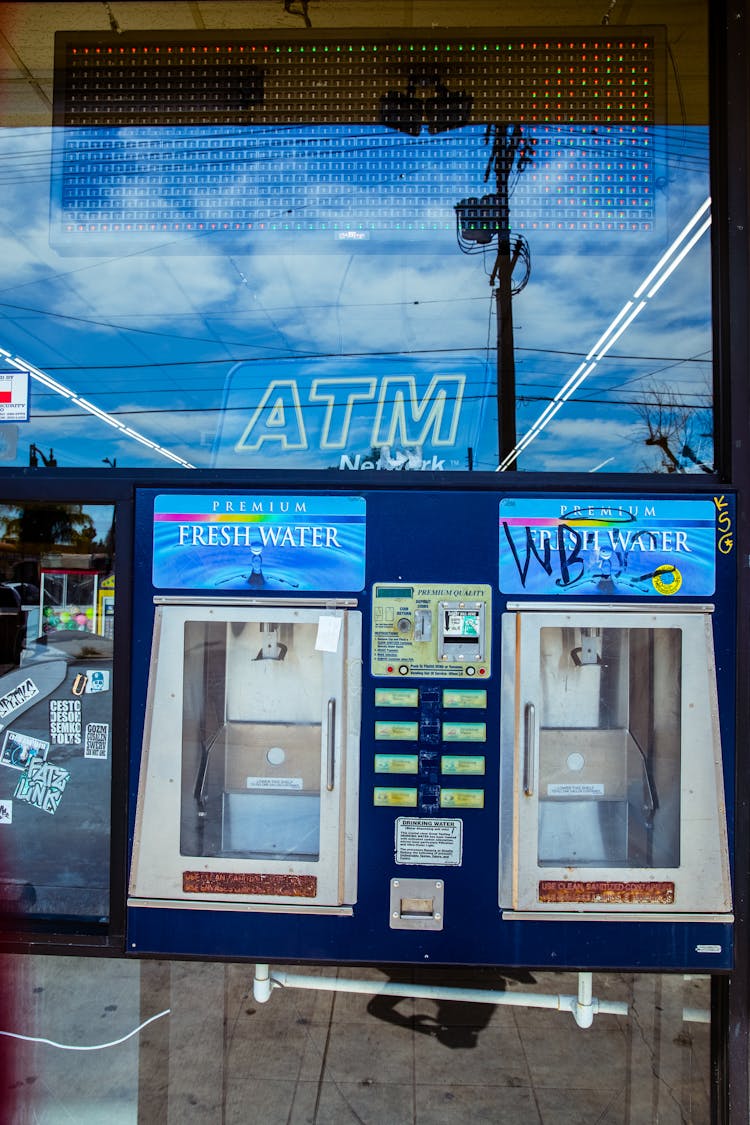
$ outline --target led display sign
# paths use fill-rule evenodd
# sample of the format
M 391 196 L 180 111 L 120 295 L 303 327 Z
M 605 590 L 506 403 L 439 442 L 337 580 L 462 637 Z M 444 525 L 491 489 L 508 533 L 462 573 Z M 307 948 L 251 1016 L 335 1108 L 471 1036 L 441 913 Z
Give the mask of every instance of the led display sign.
M 56 38 L 54 116 L 57 151 L 53 181 L 52 242 L 59 249 L 93 253 L 129 236 L 192 252 L 225 244 L 225 236 L 257 249 L 353 246 L 397 250 L 404 243 L 456 228 L 456 200 L 480 200 L 492 187 L 496 172 L 486 134 L 489 126 L 513 126 L 525 137 L 528 174 L 518 179 L 519 230 L 651 231 L 655 225 L 655 129 L 663 119 L 664 42 L 661 28 L 629 29 L 627 35 L 577 28 L 574 33 L 521 31 L 505 36 L 383 38 L 251 36 L 246 32 L 96 34 L 60 32 Z

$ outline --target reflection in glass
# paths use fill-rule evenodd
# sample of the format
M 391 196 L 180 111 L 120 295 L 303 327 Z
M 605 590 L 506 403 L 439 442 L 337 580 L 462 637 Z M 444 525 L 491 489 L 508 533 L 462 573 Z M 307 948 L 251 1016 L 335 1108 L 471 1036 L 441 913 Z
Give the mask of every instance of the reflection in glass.
M 424 471 L 493 469 L 705 473 L 713 470 L 710 228 L 706 56 L 698 12 L 683 36 L 683 14 L 657 6 L 652 23 L 668 25 L 669 60 L 662 30 L 598 26 L 561 27 L 543 48 L 523 36 L 521 10 L 507 12 L 514 29 L 438 36 L 390 28 L 387 36 L 301 35 L 290 18 L 287 39 L 258 32 L 205 32 L 224 60 L 205 82 L 176 50 L 196 29 L 142 33 L 162 50 L 139 56 L 132 84 L 101 55 L 71 56 L 76 33 L 63 35 L 68 70 L 58 68 L 53 127 L 0 128 L 5 200 L 15 222 L 6 231 L 0 278 L 9 309 L 0 346 L 31 369 L 31 434 L 38 449 L 52 447 L 59 466 L 156 466 Z M 13 422 L 0 431 L 0 457 L 7 465 L 27 463 L 24 429 Z M 510 417 L 518 448 L 499 456 L 500 424 Z M 25 125 L 23 105 L 3 106 L 4 122 Z M 502 331 L 512 297 L 512 334 Z M 52 71 L 52 25 L 46 56 Z M 237 62 L 242 45 L 254 59 Z
M 678 628 L 556 628 L 541 629 L 540 669 L 542 693 L 539 736 L 539 826 L 538 859 L 540 866 L 663 868 L 679 867 L 682 634 Z
M 330 696 L 325 690 L 323 653 L 315 647 L 317 622 L 278 623 L 269 621 L 189 622 L 185 625 L 182 767 L 181 855 L 318 860 L 320 851 L 321 744 L 324 712 Z
M 0 831 L 0 914 L 100 924 L 109 918 L 110 786 L 111 766 L 114 570 L 113 507 L 106 505 L 26 503 L 0 505 Z M 106 609 L 96 590 L 106 581 L 110 599 Z

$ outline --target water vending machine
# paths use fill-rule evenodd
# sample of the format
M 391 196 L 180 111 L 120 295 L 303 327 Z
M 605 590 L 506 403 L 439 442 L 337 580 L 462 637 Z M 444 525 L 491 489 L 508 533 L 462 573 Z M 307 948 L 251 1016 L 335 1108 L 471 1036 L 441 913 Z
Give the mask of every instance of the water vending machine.
M 130 952 L 283 961 L 714 970 L 730 967 L 732 927 L 727 805 L 731 806 L 733 711 L 733 498 L 709 493 L 674 496 L 520 494 L 487 488 L 388 487 L 386 477 L 367 488 L 296 491 L 275 487 L 211 490 L 143 489 L 137 494 L 131 828 L 128 943 Z

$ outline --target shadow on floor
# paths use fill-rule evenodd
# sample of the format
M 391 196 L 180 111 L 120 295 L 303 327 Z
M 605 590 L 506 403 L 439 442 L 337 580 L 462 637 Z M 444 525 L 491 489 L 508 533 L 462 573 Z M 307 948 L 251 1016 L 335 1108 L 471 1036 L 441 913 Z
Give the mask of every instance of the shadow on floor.
M 416 1012 L 412 1015 L 405 1015 L 399 1009 L 399 1005 L 409 1001 L 407 997 L 382 995 L 374 997 L 367 1005 L 367 1012 L 375 1018 L 410 1031 L 435 1037 L 440 1044 L 451 1049 L 470 1049 L 476 1047 L 479 1034 L 488 1024 L 494 1011 L 494 1004 L 438 999 L 434 1001 L 415 999 L 414 1003 L 423 1007 L 437 1005 L 436 1013 Z M 415 972 L 388 970 L 389 982 L 427 984 L 437 987 L 462 987 L 461 970 L 424 970 Z M 488 990 L 505 991 L 508 980 L 524 984 L 535 984 L 535 978 L 528 971 L 520 970 L 516 973 L 497 974 L 493 969 L 485 974 L 488 979 L 478 983 L 487 985 Z M 481 974 L 482 970 L 472 970 L 471 987 L 477 987 L 477 973 Z

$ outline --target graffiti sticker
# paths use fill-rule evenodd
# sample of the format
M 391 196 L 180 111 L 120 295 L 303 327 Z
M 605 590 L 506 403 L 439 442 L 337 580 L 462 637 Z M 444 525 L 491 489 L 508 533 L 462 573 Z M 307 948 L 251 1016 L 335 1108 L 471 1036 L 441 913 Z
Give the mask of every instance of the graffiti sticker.
M 86 670 L 87 681 L 85 690 L 86 694 L 106 692 L 110 687 L 110 674 L 109 670 Z
M 27 677 L 23 682 L 10 691 L 0 697 L 0 719 L 4 719 L 9 715 L 18 710 L 39 694 L 39 689 L 32 679 Z
M 50 740 L 53 745 L 82 745 L 82 734 L 81 701 L 76 699 L 56 699 L 49 702 L 50 723 Z
M 5 735 L 0 753 L 0 764 L 20 770 L 25 770 L 33 759 L 46 760 L 49 746 L 47 741 L 10 730 L 8 730 Z
M 13 796 L 17 799 L 51 814 L 57 811 L 65 788 L 70 777 L 69 771 L 51 763 L 34 760 L 30 763 L 26 772 L 20 777 Z
M 84 744 L 84 758 L 97 759 L 106 759 L 108 755 L 109 733 L 109 723 L 91 722 L 86 725 Z

